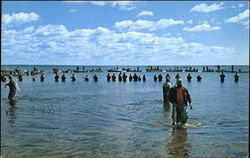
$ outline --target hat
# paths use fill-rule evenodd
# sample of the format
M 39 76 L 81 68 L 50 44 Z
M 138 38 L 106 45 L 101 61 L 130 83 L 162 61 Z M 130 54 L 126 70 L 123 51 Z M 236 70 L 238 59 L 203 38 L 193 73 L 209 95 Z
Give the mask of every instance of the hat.
M 9 75 L 9 78 L 13 78 L 13 76 L 11 75 Z
M 176 83 L 181 85 L 182 83 L 182 79 L 178 79 L 177 81 L 178 82 Z

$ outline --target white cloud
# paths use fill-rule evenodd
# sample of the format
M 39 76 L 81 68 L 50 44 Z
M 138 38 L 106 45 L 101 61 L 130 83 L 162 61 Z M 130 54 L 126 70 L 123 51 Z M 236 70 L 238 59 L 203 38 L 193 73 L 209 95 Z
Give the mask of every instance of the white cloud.
M 192 20 L 188 20 L 187 22 L 188 24 L 192 24 L 194 22 Z
M 121 22 L 116 22 L 114 27 L 120 29 L 126 29 L 126 28 L 131 31 L 134 31 L 144 29 L 148 29 L 150 31 L 158 30 L 159 29 L 163 29 L 173 25 L 180 25 L 184 24 L 184 21 L 171 19 L 161 19 L 157 21 L 139 20 L 138 20 L 134 22 L 130 20 L 120 21 Z
M 195 12 L 201 12 L 205 13 L 212 12 L 214 11 L 223 9 L 225 7 L 222 7 L 223 3 L 222 1 L 221 3 L 217 4 L 216 3 L 209 5 L 208 5 L 205 3 L 200 4 L 196 5 L 189 11 L 193 12 L 197 11 Z
M 13 13 L 10 15 L 11 14 L 6 14 L 2 15 L 2 23 L 5 25 L 10 25 L 19 24 L 26 23 L 28 22 L 35 21 L 39 20 L 39 15 L 33 12 L 29 13 L 19 12 L 21 13 Z
M 247 28 L 249 28 L 249 9 L 245 10 L 244 12 L 240 13 L 237 15 L 233 17 L 229 18 L 224 21 L 227 23 L 238 23 L 242 24 Z
M 204 24 L 197 25 L 191 28 L 186 27 L 185 26 L 183 30 L 186 31 L 216 31 L 220 30 L 220 26 L 212 26 L 206 23 L 202 23 Z
M 144 11 L 140 12 L 137 16 L 137 17 L 144 16 L 154 16 L 154 13 L 150 11 Z
M 153 33 L 146 33 L 131 31 L 119 33 L 113 30 L 102 27 L 98 27 L 94 29 L 80 29 L 69 31 L 64 25 L 47 25 L 36 28 L 30 27 L 20 31 L 12 30 L 3 30 L 2 41 L 2 53 L 4 61 L 10 62 L 19 61 L 26 63 L 28 62 L 48 64 L 72 64 L 72 60 L 76 64 L 102 64 L 106 65 L 111 64 L 164 64 L 168 61 L 168 64 L 175 64 L 176 59 L 180 57 L 199 58 L 203 59 L 207 57 L 213 58 L 234 53 L 236 51 L 232 48 L 213 46 L 207 46 L 200 43 L 189 43 L 179 36 L 175 37 L 170 34 L 156 35 Z
M 69 12 L 74 13 L 78 11 L 75 9 L 70 9 Z

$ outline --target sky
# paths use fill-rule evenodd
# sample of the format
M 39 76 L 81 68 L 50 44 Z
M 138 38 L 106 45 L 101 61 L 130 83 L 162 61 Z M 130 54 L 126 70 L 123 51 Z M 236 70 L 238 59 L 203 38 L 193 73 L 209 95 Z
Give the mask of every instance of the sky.
M 219 65 L 249 65 L 249 1 L 84 1 L 2 1 L 2 33 L 1 64 L 49 65 Z

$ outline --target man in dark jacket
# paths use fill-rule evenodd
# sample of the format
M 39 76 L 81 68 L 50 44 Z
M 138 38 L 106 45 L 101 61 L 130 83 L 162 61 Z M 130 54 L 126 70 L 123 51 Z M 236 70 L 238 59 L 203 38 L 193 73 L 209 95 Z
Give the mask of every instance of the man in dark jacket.
M 180 79 L 177 80 L 177 85 L 172 87 L 171 88 L 169 94 L 169 99 L 173 106 L 172 115 L 173 121 L 173 125 L 177 124 L 175 123 L 181 122 L 181 124 L 185 124 L 186 123 L 188 118 L 187 113 L 187 102 L 189 103 L 191 110 L 192 108 L 192 102 L 191 97 L 189 94 L 188 89 L 182 86 L 182 80 Z M 175 121 L 175 110 L 177 114 L 177 118 Z

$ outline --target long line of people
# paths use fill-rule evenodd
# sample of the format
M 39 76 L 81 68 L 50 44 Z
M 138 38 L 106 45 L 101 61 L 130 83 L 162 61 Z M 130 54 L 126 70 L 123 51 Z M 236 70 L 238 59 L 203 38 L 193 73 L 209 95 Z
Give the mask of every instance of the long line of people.
M 146 81 L 146 78 L 145 73 L 141 79 L 141 76 L 136 74 L 137 73 L 127 75 L 125 72 L 122 75 L 121 71 L 118 75 L 118 81 L 127 81 L 127 77 L 128 79 L 128 81 Z M 115 73 L 112 74 L 112 77 L 108 72 L 107 77 L 107 81 L 116 81 L 116 77 L 117 78 Z M 157 75 L 159 76 L 155 75 L 153 76 L 153 80 L 156 81 L 158 81 L 157 80 L 161 82 L 163 79 L 163 78 L 162 74 Z M 222 72 L 220 76 L 220 81 L 224 83 L 226 75 Z M 234 76 L 234 81 L 237 82 L 239 81 L 239 75 L 237 72 Z M 6 80 L 6 76 L 1 74 L 0 79 L 3 82 L 7 81 Z M 67 78 L 64 73 L 61 77 L 61 81 L 65 82 Z M 187 76 L 187 81 L 191 83 L 192 77 L 189 73 Z M 56 80 L 54 81 L 59 81 L 60 76 L 59 76 L 57 72 L 54 78 Z M 89 77 L 87 73 L 83 78 L 85 81 L 89 81 Z M 94 81 L 98 81 L 99 78 L 98 78 L 97 74 L 94 74 L 93 79 Z M 40 81 L 44 81 L 45 79 L 44 75 L 42 73 L 40 76 Z M 76 77 L 73 73 L 71 77 L 70 77 L 72 81 L 76 81 Z M 18 76 L 18 80 L 21 81 L 23 80 L 23 77 L 20 73 Z M 202 78 L 199 74 L 196 78 L 199 83 L 202 79 Z M 175 78 L 177 81 L 180 77 L 179 73 L 177 73 L 175 77 Z M 32 81 L 35 81 L 36 79 L 35 75 L 32 75 Z M 171 77 L 168 73 L 165 78 L 166 80 L 167 78 L 171 79 Z

